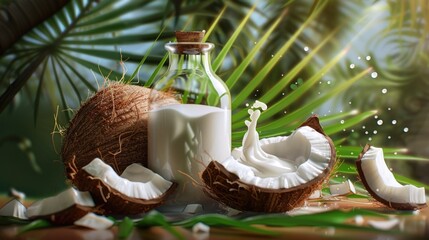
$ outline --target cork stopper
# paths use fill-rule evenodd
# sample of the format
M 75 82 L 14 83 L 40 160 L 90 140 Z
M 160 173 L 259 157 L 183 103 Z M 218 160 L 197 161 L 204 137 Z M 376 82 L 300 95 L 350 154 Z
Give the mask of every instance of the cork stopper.
M 176 31 L 175 33 L 177 41 L 178 42 L 202 42 L 202 40 L 205 34 L 205 33 L 204 29 L 203 31 Z

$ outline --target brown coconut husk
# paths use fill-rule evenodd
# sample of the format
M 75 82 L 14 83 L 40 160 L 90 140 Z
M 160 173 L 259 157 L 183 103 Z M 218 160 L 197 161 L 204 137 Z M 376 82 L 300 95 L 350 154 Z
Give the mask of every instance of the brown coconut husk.
M 391 208 L 399 210 L 416 210 L 421 209 L 427 207 L 426 203 L 422 204 L 406 203 L 400 203 L 389 201 L 383 198 L 377 194 L 377 192 L 372 189 L 368 183 L 366 179 L 365 173 L 362 168 L 362 162 L 361 160 L 366 152 L 371 148 L 371 145 L 367 144 L 366 144 L 362 151 L 359 155 L 356 161 L 356 165 L 359 176 L 365 188 L 372 197 L 379 202 L 388 207 Z
M 133 198 L 125 195 L 106 184 L 98 178 L 96 178 L 89 174 L 84 170 L 80 170 L 75 177 L 75 182 L 81 183 L 82 191 L 89 191 L 97 207 L 96 212 L 105 215 L 109 214 L 118 215 L 136 215 L 147 212 L 163 204 L 169 195 L 174 191 L 178 184 L 173 183 L 170 188 L 157 198 L 148 200 L 144 199 Z
M 149 104 L 149 98 L 151 91 L 156 91 L 145 87 L 130 85 L 119 83 L 110 83 L 108 86 L 101 89 L 83 104 L 72 119 L 64 137 L 61 152 L 62 159 L 65 165 L 66 176 L 75 184 L 74 177 L 75 173 L 95 158 L 99 158 L 111 166 L 119 175 L 123 172 L 127 166 L 133 163 L 139 163 L 147 167 L 148 150 L 147 127 Z M 172 96 L 164 93 L 159 93 L 160 97 L 156 104 L 164 105 L 178 103 Z M 77 189 L 82 189 L 82 185 L 76 183 Z
M 325 136 L 328 140 L 331 147 L 331 157 L 329 165 L 320 175 L 303 185 L 285 189 L 270 189 L 262 188 L 242 182 L 237 175 L 230 172 L 221 164 L 216 161 L 211 162 L 202 174 L 202 178 L 205 185 L 204 190 L 209 196 L 221 203 L 235 209 L 243 211 L 264 212 L 272 213 L 279 212 L 285 212 L 291 210 L 296 207 L 302 206 L 315 189 L 319 188 L 329 176 L 335 164 L 336 156 L 336 152 L 332 140 L 324 133 L 317 116 L 313 115 L 299 127 L 306 126 L 311 127 Z

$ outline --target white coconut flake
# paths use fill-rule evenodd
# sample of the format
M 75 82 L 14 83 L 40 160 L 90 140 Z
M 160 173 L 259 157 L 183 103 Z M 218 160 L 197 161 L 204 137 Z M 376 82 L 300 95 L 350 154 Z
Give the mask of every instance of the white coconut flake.
M 382 148 L 378 148 L 371 146 L 361 159 L 361 166 L 364 173 L 371 173 L 369 174 L 365 174 L 365 179 L 372 191 L 384 199 L 390 202 L 403 203 L 426 204 L 425 188 L 418 188 L 413 185 L 402 185 L 398 183 L 393 174 L 387 166 L 385 161 Z
M 106 217 L 97 215 L 93 213 L 88 213 L 83 217 L 74 222 L 74 225 L 80 226 L 97 230 L 104 230 L 109 228 L 113 226 L 114 222 Z
M 333 184 L 329 186 L 331 194 L 334 196 L 347 195 L 351 194 L 355 194 L 356 192 L 355 188 L 352 182 L 348 179 L 347 180 L 347 181 L 337 184 Z
M 385 221 L 369 220 L 368 219 L 368 224 L 373 227 L 380 230 L 389 230 L 393 229 L 396 225 L 398 225 L 400 221 L 396 218 L 393 218 Z
M 275 189 L 284 188 L 288 188 L 301 185 L 313 179 L 319 175 L 328 167 L 331 155 L 331 147 L 326 137 L 312 128 L 307 126 L 301 127 L 289 136 L 283 137 L 276 137 L 259 140 L 259 135 L 256 129 L 257 121 L 261 113 L 260 110 L 249 111 L 251 121 L 247 121 L 248 130 L 243 138 L 242 147 L 233 150 L 230 157 L 219 162 L 230 172 L 235 174 L 245 183 L 257 186 L 263 188 Z M 266 110 L 266 105 L 260 102 L 256 102 L 252 107 L 260 107 Z
M 98 178 L 107 185 L 129 197 L 149 200 L 157 198 L 167 191 L 172 186 L 172 182 L 166 180 L 149 169 L 135 163 L 128 166 L 120 176 L 108 165 L 104 163 L 101 159 L 97 158 L 81 169 L 84 170 L 94 177 Z
M 75 205 L 78 205 L 88 207 L 94 207 L 95 205 L 91 196 L 89 192 L 82 192 L 77 190 L 73 188 L 70 188 L 62 192 L 57 195 L 40 200 L 33 203 L 27 210 L 27 216 L 30 218 L 40 216 L 48 215 L 59 212 Z
M 28 219 L 26 215 L 26 211 L 27 211 L 26 207 L 18 200 L 16 199 L 14 199 L 8 202 L 0 208 L 0 216 L 15 217 L 13 218 L 24 219 Z
M 199 222 L 195 224 L 192 228 L 193 233 L 208 233 L 210 231 L 210 227 L 207 225 L 201 222 Z

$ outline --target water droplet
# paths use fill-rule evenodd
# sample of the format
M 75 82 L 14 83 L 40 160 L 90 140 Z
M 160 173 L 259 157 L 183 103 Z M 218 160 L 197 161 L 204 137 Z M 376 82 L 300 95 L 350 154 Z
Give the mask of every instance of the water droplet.
M 284 75 L 285 74 L 281 74 L 282 78 Z
M 349 153 L 352 155 L 354 155 L 354 152 Z
M 351 63 L 353 64 L 350 64 L 349 68 L 350 66 L 350 69 L 354 69 L 355 68 L 355 64 Z
M 407 127 L 406 127 L 402 130 L 406 133 L 409 132 L 409 128 Z
M 257 43 L 255 40 L 254 44 L 256 45 Z
M 397 155 L 399 153 L 395 152 L 394 151 L 394 155 Z
M 273 58 L 274 56 L 272 53 L 271 57 Z
M 384 94 L 388 93 L 387 92 L 387 89 L 385 87 L 384 90 L 383 88 L 381 92 Z
M 347 103 L 350 105 L 353 103 L 350 101 Z
M 392 120 L 392 123 L 394 126 L 397 122 L 397 120 Z
M 245 107 L 249 107 L 249 103 L 244 104 L 247 106 Z
M 284 114 L 288 113 L 286 112 L 288 111 L 284 111 Z
M 387 108 L 388 111 L 392 111 L 391 110 L 390 106 L 389 108 Z
M 393 172 L 393 168 L 389 168 L 390 171 Z
M 379 189 L 377 187 L 376 191 L 379 192 Z
M 282 95 L 284 96 L 285 94 L 283 91 Z
M 391 136 L 386 137 L 389 139 L 391 139 Z
M 370 137 L 369 136 L 368 141 L 372 141 L 372 138 Z
M 375 135 L 379 132 L 376 130 L 374 130 L 373 133 Z
M 365 129 L 366 127 L 367 126 L 362 126 L 362 129 Z
M 365 131 L 366 136 L 369 132 L 367 131 Z
M 376 78 L 378 77 L 378 73 L 376 72 L 372 72 L 371 75 L 371 77 L 375 79 Z
M 375 115 L 374 118 L 377 119 L 378 119 L 378 115 Z
M 309 51 L 309 47 L 307 46 L 305 46 L 304 49 L 305 52 L 308 52 Z
M 354 132 L 356 131 L 353 129 L 351 129 L 352 134 Z
M 343 124 L 346 122 L 343 120 L 341 120 L 340 123 Z
M 322 92 L 318 92 L 318 95 L 322 94 L 320 93 Z
M 368 61 L 371 60 L 371 56 L 367 55 L 369 56 L 366 56 L 366 60 Z
M 382 125 L 383 123 L 383 119 L 382 121 L 381 119 L 377 121 L 378 126 L 379 125 Z
M 346 129 L 343 129 L 343 132 L 346 132 Z
M 331 83 L 331 81 L 327 81 L 327 84 L 330 85 Z
M 361 57 L 359 56 L 356 58 L 359 60 L 361 60 Z

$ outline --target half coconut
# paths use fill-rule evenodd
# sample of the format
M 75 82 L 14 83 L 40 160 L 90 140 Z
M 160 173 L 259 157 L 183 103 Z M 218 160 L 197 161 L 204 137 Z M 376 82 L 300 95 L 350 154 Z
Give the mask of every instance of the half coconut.
M 425 190 L 424 188 L 418 188 L 413 185 L 402 185 L 398 183 L 393 174 L 388 168 L 384 159 L 383 149 L 368 145 L 366 145 L 360 154 L 356 162 L 356 165 L 360 178 L 366 189 L 374 199 L 389 207 L 400 210 L 415 210 L 427 207 L 426 201 Z
M 281 137 L 276 137 L 259 140 L 259 136 L 256 130 L 256 123 L 261 113 L 259 109 L 255 110 L 249 109 L 251 121 L 246 121 L 248 130 L 243 139 L 243 146 L 233 150 L 232 156 L 226 159 L 211 162 L 202 174 L 202 178 L 205 185 L 204 191 L 214 199 L 232 208 L 243 211 L 270 212 L 285 212 L 303 204 L 308 197 L 320 186 L 329 175 L 335 163 L 336 154 L 332 140 L 324 133 L 317 116 L 313 115 L 289 136 Z M 264 103 L 258 102 L 252 107 L 266 109 Z
M 128 166 L 120 176 L 114 171 L 112 167 L 108 165 L 98 158 L 96 158 L 78 172 L 75 177 L 75 183 L 78 189 L 91 192 L 98 209 L 99 213 L 104 214 L 127 215 L 136 215 L 150 210 L 162 204 L 168 195 L 174 191 L 176 184 L 166 180 L 157 174 L 139 164 L 135 163 Z

